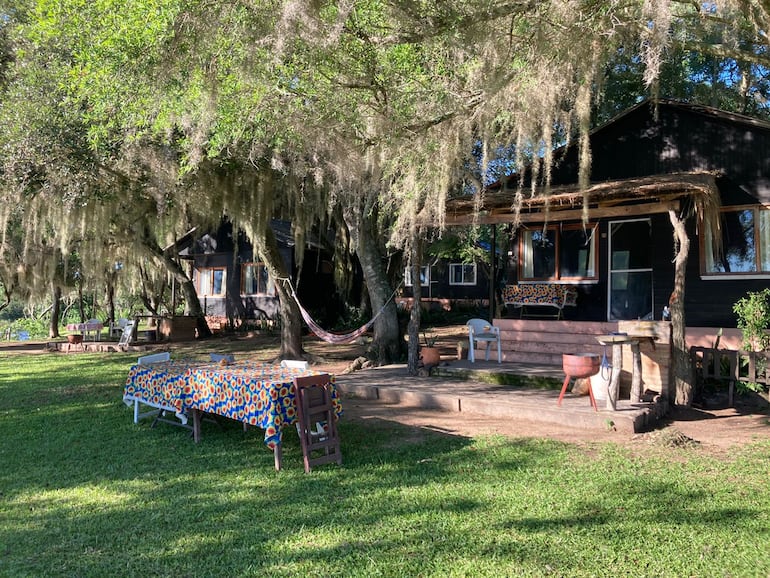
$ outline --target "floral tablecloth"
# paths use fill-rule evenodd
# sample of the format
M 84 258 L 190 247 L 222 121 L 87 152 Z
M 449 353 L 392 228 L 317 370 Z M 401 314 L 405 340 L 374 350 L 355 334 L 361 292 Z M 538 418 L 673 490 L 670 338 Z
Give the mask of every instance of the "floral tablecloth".
M 130 369 L 124 390 L 124 399 L 138 399 L 173 407 L 180 413 L 194 409 L 230 418 L 265 430 L 265 443 L 272 450 L 281 442 L 282 429 L 285 425 L 295 423 L 297 419 L 293 381 L 294 376 L 318 374 L 316 371 L 287 368 L 259 362 L 242 362 L 226 365 L 211 363 L 172 361 L 147 365 L 135 365 Z M 332 387 L 336 416 L 342 415 L 342 408 L 336 389 Z

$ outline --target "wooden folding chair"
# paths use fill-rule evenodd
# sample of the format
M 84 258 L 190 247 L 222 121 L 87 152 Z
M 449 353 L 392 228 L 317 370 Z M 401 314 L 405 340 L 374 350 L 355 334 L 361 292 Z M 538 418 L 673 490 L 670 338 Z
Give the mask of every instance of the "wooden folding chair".
M 340 444 L 334 407 L 330 377 L 327 373 L 317 375 L 294 377 L 300 442 L 303 454 L 305 472 L 309 473 L 313 466 L 334 462 L 341 465 L 342 461 Z M 324 428 L 320 431 L 312 429 L 316 423 L 322 424 Z

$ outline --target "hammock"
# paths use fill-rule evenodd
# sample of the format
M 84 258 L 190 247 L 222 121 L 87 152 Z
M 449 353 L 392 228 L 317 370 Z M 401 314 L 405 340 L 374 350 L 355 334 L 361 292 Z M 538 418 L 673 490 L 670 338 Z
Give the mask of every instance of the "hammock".
M 330 332 L 325 330 L 316 322 L 305 308 L 301 304 L 289 279 L 283 279 L 288 285 L 290 292 L 296 303 L 304 320 L 313 333 L 327 343 L 340 344 L 350 343 L 368 331 L 396 293 L 398 287 L 371 320 L 364 325 L 348 333 L 343 334 Z

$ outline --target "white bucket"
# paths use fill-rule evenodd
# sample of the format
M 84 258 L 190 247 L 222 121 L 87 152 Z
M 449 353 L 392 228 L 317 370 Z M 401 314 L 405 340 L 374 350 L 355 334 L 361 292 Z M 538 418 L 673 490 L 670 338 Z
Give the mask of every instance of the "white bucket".
M 595 399 L 600 400 L 606 400 L 608 396 L 608 388 L 610 380 L 610 376 L 611 370 L 608 368 L 603 368 L 600 372 L 590 377 L 592 391 Z M 601 376 L 604 373 L 606 377 Z

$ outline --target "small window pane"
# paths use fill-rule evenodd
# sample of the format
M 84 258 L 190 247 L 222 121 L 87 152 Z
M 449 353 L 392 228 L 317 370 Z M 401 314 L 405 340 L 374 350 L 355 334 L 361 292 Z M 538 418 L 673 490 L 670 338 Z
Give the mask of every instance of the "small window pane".
M 581 229 L 564 229 L 561 234 L 559 249 L 560 261 L 560 278 L 595 277 L 595 256 L 594 229 L 585 230 Z
M 522 262 L 523 278 L 540 279 L 549 279 L 554 277 L 556 273 L 556 230 L 550 229 L 546 231 L 536 230 L 524 231 L 522 238 Z
M 269 275 L 266 267 L 260 263 L 246 263 L 242 265 L 242 292 L 244 295 L 267 294 L 272 294 L 273 286 L 270 282 Z
M 430 283 L 430 272 L 428 266 L 422 266 L 420 269 L 420 279 L 421 287 L 426 286 Z M 411 271 L 411 267 L 405 267 L 404 280 L 405 286 L 413 286 Z
M 751 209 L 737 211 L 724 211 L 721 215 L 722 239 L 722 254 L 707 260 L 707 272 L 728 273 L 756 272 L 756 252 L 754 232 L 754 213 Z M 710 245 L 706 250 L 711 250 Z
M 759 210 L 759 237 L 760 259 L 760 267 L 763 272 L 770 272 L 770 210 Z
M 472 263 L 470 264 L 463 264 L 450 264 L 450 285 L 476 285 L 476 265 Z
M 224 269 L 216 269 L 212 271 L 213 275 L 212 295 L 220 295 L 224 293 Z
M 251 294 L 258 294 L 258 289 L 257 280 L 254 274 L 254 266 L 251 264 L 246 264 L 243 268 L 243 293 L 248 295 Z
M 627 221 L 613 223 L 611 232 L 612 246 L 611 265 L 613 269 L 645 269 L 652 268 L 651 233 L 651 224 L 649 220 L 641 220 L 637 221 Z

